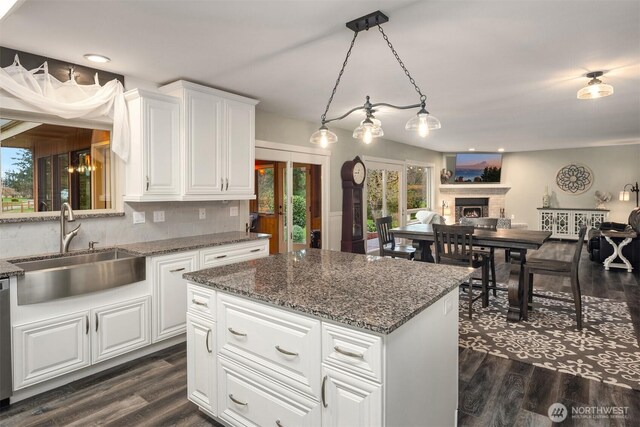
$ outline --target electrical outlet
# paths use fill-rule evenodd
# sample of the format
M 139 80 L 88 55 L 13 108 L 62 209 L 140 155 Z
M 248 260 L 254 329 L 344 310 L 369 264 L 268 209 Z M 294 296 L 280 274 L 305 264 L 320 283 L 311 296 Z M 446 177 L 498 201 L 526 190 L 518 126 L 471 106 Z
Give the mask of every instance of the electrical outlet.
M 135 212 L 134 210 L 133 215 L 133 224 L 138 224 L 145 223 L 145 212 Z
M 154 211 L 153 214 L 154 215 L 153 220 L 155 222 L 164 222 L 165 220 L 165 212 L 163 211 Z
M 453 310 L 453 302 L 451 297 L 447 297 L 444 301 L 443 308 L 443 314 L 446 315 Z
M 206 219 L 206 209 L 204 208 L 200 208 L 199 211 L 199 219 L 201 220 Z
M 238 216 L 239 214 L 239 208 L 237 206 L 234 206 L 230 207 L 230 216 L 233 217 Z

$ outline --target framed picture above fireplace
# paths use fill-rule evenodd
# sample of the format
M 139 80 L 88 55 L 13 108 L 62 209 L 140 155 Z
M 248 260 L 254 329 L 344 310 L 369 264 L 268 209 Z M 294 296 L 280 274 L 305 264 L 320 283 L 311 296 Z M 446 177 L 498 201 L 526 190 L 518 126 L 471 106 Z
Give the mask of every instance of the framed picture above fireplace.
M 458 153 L 456 154 L 446 155 L 446 169 L 452 171 L 451 177 L 448 180 L 448 184 L 476 184 L 501 183 L 502 154 L 496 153 Z

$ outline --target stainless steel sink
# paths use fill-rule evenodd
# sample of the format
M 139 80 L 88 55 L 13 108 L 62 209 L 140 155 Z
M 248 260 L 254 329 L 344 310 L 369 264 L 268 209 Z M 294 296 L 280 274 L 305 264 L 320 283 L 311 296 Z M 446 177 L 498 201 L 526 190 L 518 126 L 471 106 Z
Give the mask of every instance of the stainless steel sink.
M 25 305 L 45 302 L 57 299 L 100 291 L 141 281 L 146 279 L 145 257 L 135 256 L 114 250 L 100 252 L 18 263 L 16 265 L 26 271 L 24 275 L 18 278 L 17 295 L 18 305 Z

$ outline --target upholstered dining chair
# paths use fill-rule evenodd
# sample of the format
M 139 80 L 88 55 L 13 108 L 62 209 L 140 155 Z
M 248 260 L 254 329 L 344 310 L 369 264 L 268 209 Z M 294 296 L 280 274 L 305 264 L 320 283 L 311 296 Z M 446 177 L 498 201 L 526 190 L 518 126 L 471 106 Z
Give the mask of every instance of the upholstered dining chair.
M 435 262 L 438 263 L 465 266 L 476 268 L 482 267 L 481 284 L 481 291 L 479 295 L 474 297 L 473 290 L 474 286 L 473 282 L 474 278 L 470 278 L 468 283 L 460 284 L 467 289 L 468 297 L 468 313 L 469 319 L 472 319 L 473 307 L 473 303 L 478 299 L 482 298 L 482 307 L 488 306 L 488 286 L 489 254 L 485 252 L 475 252 L 472 242 L 474 230 L 473 226 L 446 225 L 432 224 L 433 229 L 435 252 Z
M 494 231 L 497 230 L 498 218 L 488 218 L 485 217 L 481 218 L 463 218 L 461 221 L 461 225 L 470 225 L 477 229 L 481 229 L 490 230 Z M 491 285 L 490 287 L 493 291 L 493 295 L 496 296 L 497 283 L 496 279 L 495 256 L 495 248 L 489 248 L 490 276 Z M 483 252 L 486 249 L 482 248 Z
M 549 299 L 568 302 L 573 302 L 575 307 L 577 328 L 581 331 L 583 323 L 581 292 L 578 271 L 580 259 L 587 227 L 583 225 L 580 229 L 578 236 L 579 237 L 571 260 L 565 260 L 556 258 L 544 257 L 544 252 L 543 248 L 536 251 L 532 251 L 527 258 L 524 268 L 524 290 L 523 294 L 525 299 L 522 303 L 523 320 L 528 320 L 528 304 L 532 303 L 533 297 Z M 573 299 L 538 294 L 533 292 L 533 280 L 534 274 L 561 276 L 570 278 Z
M 393 258 L 399 257 L 411 260 L 414 258 L 415 251 L 416 249 L 409 245 L 397 245 L 393 234 L 389 231 L 392 227 L 392 216 L 387 216 L 385 217 L 377 218 L 375 221 L 379 242 L 380 256 L 389 256 Z

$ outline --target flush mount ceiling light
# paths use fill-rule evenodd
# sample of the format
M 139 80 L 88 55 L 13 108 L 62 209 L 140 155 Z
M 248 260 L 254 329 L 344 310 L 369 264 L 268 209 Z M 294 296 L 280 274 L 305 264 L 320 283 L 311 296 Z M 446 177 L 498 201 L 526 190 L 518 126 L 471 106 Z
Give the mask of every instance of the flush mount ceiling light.
M 388 107 L 401 110 L 410 109 L 420 109 L 406 124 L 404 129 L 417 132 L 419 136 L 426 137 L 430 130 L 442 128 L 438 119 L 430 115 L 426 108 L 426 97 L 415 82 L 382 28 L 381 24 L 388 22 L 389 18 L 380 11 L 376 11 L 367 15 L 346 23 L 346 26 L 354 32 L 351 43 L 332 91 L 324 112 L 321 117 L 321 127 L 311 135 L 310 142 L 325 147 L 338 141 L 337 135 L 327 128 L 326 124 L 335 121 L 341 120 L 355 112 L 363 111 L 366 117 L 354 131 L 352 136 L 357 139 L 361 139 L 365 144 L 370 144 L 373 139 L 384 135 L 381 123 L 374 115 L 377 107 Z M 398 106 L 386 103 L 378 103 L 372 104 L 368 95 L 366 101 L 362 106 L 355 107 L 339 117 L 328 119 L 327 114 L 336 92 L 350 56 L 359 32 L 363 30 L 367 31 L 375 25 L 419 96 L 419 103 L 405 106 Z
M 584 87 L 577 92 L 577 99 L 593 99 L 605 97 L 613 94 L 614 90 L 612 86 L 608 84 L 603 83 L 598 77 L 602 76 L 605 73 L 602 71 L 596 71 L 594 72 L 586 73 L 585 77 L 592 79 L 588 83 L 588 85 Z
M 90 61 L 98 63 L 105 63 L 110 61 L 110 58 L 107 57 L 102 55 L 96 54 L 86 54 L 85 53 L 84 58 Z

